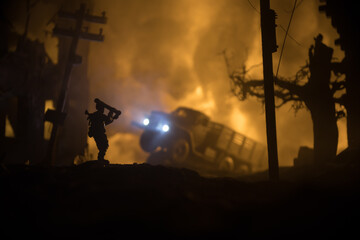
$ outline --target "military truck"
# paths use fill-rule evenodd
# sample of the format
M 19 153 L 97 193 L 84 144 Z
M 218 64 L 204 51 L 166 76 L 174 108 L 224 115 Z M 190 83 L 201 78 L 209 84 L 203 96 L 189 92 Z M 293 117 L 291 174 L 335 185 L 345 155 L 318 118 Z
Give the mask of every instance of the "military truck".
M 140 145 L 143 150 L 150 153 L 147 162 L 151 164 L 160 164 L 178 167 L 184 167 L 196 170 L 213 172 L 220 171 L 236 173 L 251 173 L 255 167 L 261 167 L 266 160 L 266 150 L 264 146 L 222 124 L 211 121 L 209 117 L 201 112 L 190 108 L 180 107 L 170 113 L 158 111 L 152 111 L 150 115 L 141 122 L 133 122 L 134 125 L 144 130 L 140 138 Z

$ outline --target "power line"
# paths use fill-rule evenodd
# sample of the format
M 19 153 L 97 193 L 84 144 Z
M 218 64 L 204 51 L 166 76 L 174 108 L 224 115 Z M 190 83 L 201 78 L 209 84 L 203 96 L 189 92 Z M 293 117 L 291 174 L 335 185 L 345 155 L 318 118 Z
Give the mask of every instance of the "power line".
M 279 61 L 277 69 L 276 76 L 275 74 L 276 78 L 277 78 L 279 70 L 282 57 L 285 44 L 289 29 L 291 24 L 295 9 L 296 9 L 296 6 L 297 0 L 295 0 L 294 5 L 290 18 L 288 26 L 286 30 L 286 31 L 284 39 L 282 46 L 281 52 L 280 54 Z
M 302 4 L 304 0 L 300 0 L 299 4 L 295 7 L 296 9 Z
M 287 34 L 289 37 L 291 39 L 299 46 L 303 47 L 303 45 L 298 42 L 293 36 L 288 33 Z M 259 14 L 260 14 L 260 12 L 254 5 L 250 0 L 247 0 L 250 6 Z M 285 33 L 286 31 L 286 30 L 283 26 L 279 24 L 278 27 L 279 25 L 280 29 L 284 31 Z M 297 6 L 295 7 L 298 8 L 300 6 L 303 1 L 304 0 L 301 0 Z
M 298 46 L 303 47 L 305 47 L 300 43 L 293 37 L 289 33 L 287 34 L 289 38 L 293 40 Z M 285 33 L 286 31 L 286 30 L 283 26 L 279 24 L 278 26 L 281 28 L 279 29 L 282 29 Z
M 260 14 L 260 12 L 253 4 L 250 0 L 248 0 L 248 2 L 253 9 L 258 13 Z
M 302 4 L 304 0 L 300 0 L 300 1 L 295 8 L 296 9 Z M 291 9 L 290 11 L 286 10 L 283 10 L 284 12 L 289 14 L 290 12 L 291 14 Z

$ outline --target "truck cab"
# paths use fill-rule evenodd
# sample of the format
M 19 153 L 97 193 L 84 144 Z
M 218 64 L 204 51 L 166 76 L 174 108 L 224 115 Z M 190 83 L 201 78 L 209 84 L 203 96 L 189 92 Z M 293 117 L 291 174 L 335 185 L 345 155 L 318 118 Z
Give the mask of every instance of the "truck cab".
M 222 124 L 211 121 L 209 117 L 201 112 L 190 108 L 180 107 L 170 113 L 166 113 L 158 111 L 152 111 L 150 115 L 144 119 L 142 123 L 132 123 L 136 126 L 144 130 L 140 138 L 140 145 L 143 150 L 150 153 L 147 162 L 151 164 L 161 164 L 173 166 L 186 167 L 196 170 L 213 170 L 220 171 L 250 173 L 254 165 L 262 162 L 265 155 L 265 148 L 253 140 L 241 134 Z M 255 155 L 259 155 L 258 159 L 254 159 Z

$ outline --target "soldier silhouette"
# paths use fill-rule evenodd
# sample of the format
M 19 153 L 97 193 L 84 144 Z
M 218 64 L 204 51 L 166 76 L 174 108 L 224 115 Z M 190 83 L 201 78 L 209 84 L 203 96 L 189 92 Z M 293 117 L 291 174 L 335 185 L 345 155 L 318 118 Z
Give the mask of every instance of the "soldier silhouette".
M 87 118 L 89 121 L 89 127 L 88 136 L 93 137 L 96 143 L 97 147 L 99 151 L 98 156 L 98 160 L 105 161 L 104 157 L 109 146 L 108 141 L 106 134 L 105 126 L 111 123 L 118 118 L 121 113 L 122 112 L 108 105 L 97 98 L 93 101 L 96 103 L 96 110 L 98 110 L 93 113 L 89 113 L 86 109 L 85 114 L 89 116 Z M 108 115 L 104 115 L 104 110 L 106 107 L 109 111 Z

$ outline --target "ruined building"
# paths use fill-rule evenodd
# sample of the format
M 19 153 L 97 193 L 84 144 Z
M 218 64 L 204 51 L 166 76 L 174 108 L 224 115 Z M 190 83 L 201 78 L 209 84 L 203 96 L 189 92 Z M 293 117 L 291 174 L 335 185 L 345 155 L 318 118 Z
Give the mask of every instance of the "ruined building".
M 44 160 L 52 124 L 44 121 L 44 114 L 47 108 L 54 108 L 59 95 L 62 78 L 67 60 L 71 39 L 64 37 L 59 37 L 58 52 L 58 63 L 54 64 L 47 55 L 43 43 L 25 38 L 11 31 L 11 25 L 1 21 L 1 31 L 6 34 L 8 40 L 1 41 L 0 72 L 0 153 L 1 161 L 10 164 L 41 164 Z M 76 53 L 82 57 L 82 63 L 74 66 L 72 70 L 68 94 L 68 100 L 65 108 L 67 115 L 64 124 L 60 129 L 54 149 L 54 165 L 71 165 L 76 155 L 83 155 L 87 144 L 87 123 L 83 113 L 87 107 L 89 99 L 89 85 L 87 77 L 87 63 L 89 48 L 89 43 L 85 41 L 79 41 Z M 56 24 L 60 26 L 68 26 L 72 23 L 57 18 Z M 15 51 L 8 51 L 9 41 L 16 41 L 17 45 Z M 80 4 L 74 4 L 65 10 L 74 11 L 78 8 Z

